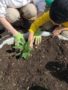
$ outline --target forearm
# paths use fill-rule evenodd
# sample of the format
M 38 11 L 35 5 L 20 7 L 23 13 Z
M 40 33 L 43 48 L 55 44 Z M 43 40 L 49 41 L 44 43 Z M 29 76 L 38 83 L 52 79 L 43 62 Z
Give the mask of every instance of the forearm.
M 38 31 L 39 26 L 43 25 L 43 24 L 48 22 L 50 20 L 49 15 L 49 11 L 45 13 L 32 23 L 32 24 L 29 30 L 29 36 L 28 40 L 30 44 L 30 47 L 33 47 L 34 38 L 34 34 L 36 31 L 37 29 Z
M 34 33 L 30 32 L 29 31 L 29 35 L 28 40 L 30 44 L 30 47 L 33 47 L 34 37 Z
M 15 35 L 19 32 L 17 32 L 15 28 L 14 30 L 14 27 L 7 21 L 5 17 L 0 17 L 0 21 L 1 23 L 6 29 L 7 30 L 13 35 Z
M 63 32 L 64 30 L 68 30 L 68 28 L 64 28 Z
M 39 27 L 43 25 L 43 24 L 48 22 L 50 20 L 49 16 L 49 12 L 50 11 L 46 12 L 41 16 L 38 18 L 36 18 L 38 19 L 34 21 L 31 26 L 29 30 L 29 32 L 36 32 L 36 29 L 37 31 Z

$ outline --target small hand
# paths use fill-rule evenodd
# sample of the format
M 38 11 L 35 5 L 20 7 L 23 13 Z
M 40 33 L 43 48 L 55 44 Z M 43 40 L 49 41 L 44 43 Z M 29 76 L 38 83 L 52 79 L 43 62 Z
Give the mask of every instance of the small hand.
M 25 40 L 23 34 L 19 33 L 15 36 L 14 35 L 15 41 L 15 48 L 18 49 L 22 50 L 25 43 Z
M 42 38 L 41 34 L 41 30 L 40 30 L 36 31 L 36 32 L 34 36 L 35 45 L 39 45 L 41 42 Z
M 39 45 L 41 43 L 42 37 L 41 35 L 37 36 L 34 36 L 35 44 L 35 45 Z
M 53 32 L 53 36 L 57 36 L 63 31 L 61 30 L 54 30 Z
M 53 32 L 53 36 L 58 36 L 64 29 L 60 24 L 59 27 L 56 28 Z

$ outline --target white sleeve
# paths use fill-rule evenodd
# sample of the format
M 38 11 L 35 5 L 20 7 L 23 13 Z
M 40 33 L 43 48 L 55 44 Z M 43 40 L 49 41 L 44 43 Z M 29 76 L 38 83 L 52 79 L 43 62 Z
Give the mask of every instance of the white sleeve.
M 36 5 L 38 9 L 38 11 L 44 12 L 46 4 L 44 0 L 38 0 L 38 3 L 37 1 Z
M 31 2 L 31 0 L 22 0 L 23 6 L 24 6 Z
M 6 11 L 6 5 L 3 5 L 0 1 L 0 15 L 1 17 L 5 17 Z

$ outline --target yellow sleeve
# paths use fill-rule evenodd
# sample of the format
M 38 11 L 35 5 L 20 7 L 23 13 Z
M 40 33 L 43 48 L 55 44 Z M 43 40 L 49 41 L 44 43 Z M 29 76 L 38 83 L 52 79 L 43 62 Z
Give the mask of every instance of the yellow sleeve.
M 33 32 L 33 33 L 41 26 L 45 23 L 46 23 L 50 20 L 49 15 L 49 11 L 46 12 L 41 16 L 34 21 L 31 25 L 29 31 L 29 32 Z
M 62 24 L 64 27 L 68 27 L 68 22 L 66 22 Z

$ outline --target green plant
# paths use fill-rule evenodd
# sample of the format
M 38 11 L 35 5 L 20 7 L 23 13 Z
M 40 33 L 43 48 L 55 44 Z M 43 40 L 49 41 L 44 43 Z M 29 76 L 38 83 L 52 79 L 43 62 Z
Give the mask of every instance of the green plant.
M 14 48 L 16 52 L 16 56 L 20 56 L 26 60 L 28 59 L 31 54 L 31 49 L 29 45 L 29 44 L 28 40 L 27 43 L 24 38 L 23 34 L 19 33 L 15 36 L 14 35 L 15 41 L 15 46 L 12 48 Z
M 14 48 L 17 49 L 22 50 L 25 43 L 25 40 L 23 34 L 19 33 L 15 36 L 14 37 L 15 41 L 15 45 Z
M 18 46 L 18 49 L 17 47 L 13 47 L 16 49 L 16 56 L 20 56 L 21 57 L 25 59 L 23 60 L 28 60 L 29 56 L 30 57 L 32 49 L 30 48 L 29 43 L 30 42 L 25 42 L 24 45 L 21 41 L 20 46 L 20 50 Z
M 24 45 L 23 50 L 21 53 L 21 55 L 26 61 L 28 59 L 31 54 L 32 49 L 30 48 L 29 43 L 30 42 L 26 42 Z

